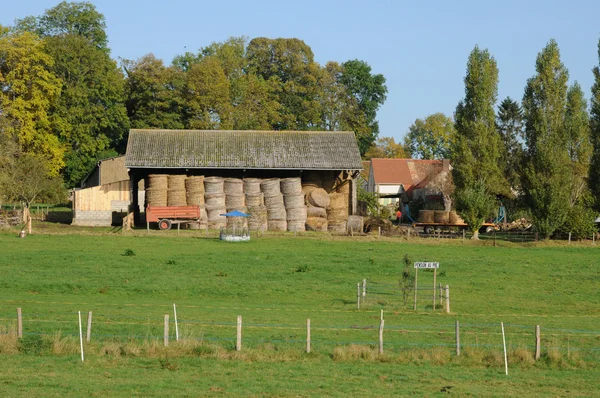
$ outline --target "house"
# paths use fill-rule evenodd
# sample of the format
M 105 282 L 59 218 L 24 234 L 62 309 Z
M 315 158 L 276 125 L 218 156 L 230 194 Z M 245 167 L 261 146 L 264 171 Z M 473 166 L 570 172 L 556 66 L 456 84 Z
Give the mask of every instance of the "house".
M 309 183 L 323 187 L 328 193 L 337 190 L 348 194 L 347 214 L 356 214 L 356 178 L 363 167 L 354 132 L 308 131 L 243 131 L 134 129 L 130 131 L 124 165 L 128 168 L 132 188 L 132 206 L 137 224 L 141 222 L 141 215 L 148 204 L 140 197 L 138 185 L 142 184 L 147 189 L 153 190 L 150 176 L 155 175 L 220 177 L 240 179 L 245 178 L 276 178 L 301 177 L 302 184 Z
M 439 182 L 447 177 L 450 170 L 449 160 L 394 159 L 373 158 L 371 162 L 367 186 L 367 191 L 378 194 L 381 205 L 396 205 L 401 200 L 406 202 L 420 198 L 424 200 L 443 200 Z

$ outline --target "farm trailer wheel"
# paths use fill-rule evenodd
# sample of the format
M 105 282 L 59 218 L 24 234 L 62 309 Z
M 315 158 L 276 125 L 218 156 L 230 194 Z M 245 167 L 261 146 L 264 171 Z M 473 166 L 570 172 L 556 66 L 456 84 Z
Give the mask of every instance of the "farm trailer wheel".
M 170 229 L 172 224 L 170 220 L 168 219 L 162 219 L 158 221 L 158 226 L 160 230 L 168 230 Z

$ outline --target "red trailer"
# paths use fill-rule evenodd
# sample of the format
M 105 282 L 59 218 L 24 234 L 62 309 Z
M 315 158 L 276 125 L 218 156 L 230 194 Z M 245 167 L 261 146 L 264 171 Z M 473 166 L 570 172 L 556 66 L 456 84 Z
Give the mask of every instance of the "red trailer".
M 200 206 L 148 206 L 146 209 L 146 216 L 147 226 L 151 222 L 157 222 L 160 230 L 166 230 L 170 229 L 172 224 L 178 224 L 192 222 L 199 222 L 200 218 Z

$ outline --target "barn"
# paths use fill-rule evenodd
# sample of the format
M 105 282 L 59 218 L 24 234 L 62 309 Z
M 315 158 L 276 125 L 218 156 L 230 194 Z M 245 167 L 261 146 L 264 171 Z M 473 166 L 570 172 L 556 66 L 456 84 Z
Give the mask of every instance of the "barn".
M 136 224 L 144 223 L 144 212 L 147 206 L 172 205 L 200 205 L 207 228 L 221 227 L 224 220 L 218 215 L 226 210 L 242 210 L 251 214 L 248 224 L 249 229 L 301 231 L 305 229 L 314 230 L 345 231 L 348 216 L 356 213 L 356 178 L 363 167 L 354 132 L 292 131 L 244 131 L 135 129 L 130 131 L 125 159 L 132 187 L 132 207 Z M 139 194 L 141 185 L 146 193 L 144 201 Z

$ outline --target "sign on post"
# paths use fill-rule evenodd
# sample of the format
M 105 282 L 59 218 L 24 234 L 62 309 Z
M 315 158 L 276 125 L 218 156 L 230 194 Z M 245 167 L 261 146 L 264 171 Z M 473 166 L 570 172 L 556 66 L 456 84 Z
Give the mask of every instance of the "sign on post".
M 414 286 L 415 291 L 414 300 L 414 309 L 416 312 L 417 306 L 417 281 L 418 269 L 434 269 L 433 292 L 433 304 L 432 308 L 435 312 L 436 302 L 436 282 L 437 270 L 439 267 L 439 262 L 414 262 L 415 273 L 415 277 Z

